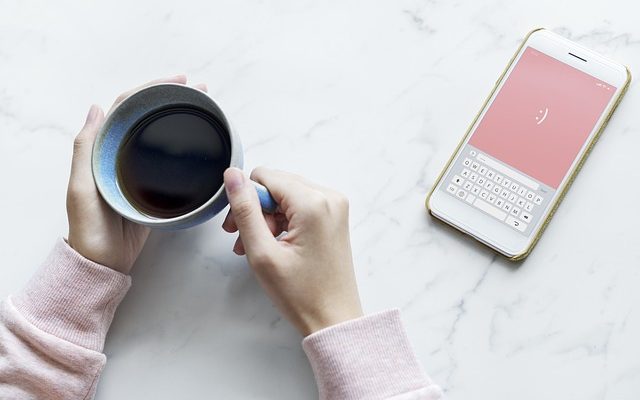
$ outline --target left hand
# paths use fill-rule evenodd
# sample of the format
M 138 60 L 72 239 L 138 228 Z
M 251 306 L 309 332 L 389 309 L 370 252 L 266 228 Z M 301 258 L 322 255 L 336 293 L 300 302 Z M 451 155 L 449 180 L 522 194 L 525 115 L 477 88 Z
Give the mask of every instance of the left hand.
M 92 173 L 92 150 L 96 136 L 104 121 L 103 111 L 97 106 L 93 105 L 89 111 L 85 124 L 75 139 L 70 179 L 67 194 L 67 210 L 69 226 L 68 242 L 71 247 L 87 259 L 106 266 L 122 273 L 128 274 L 141 251 L 150 231 L 147 227 L 135 224 L 123 218 L 108 206 L 101 197 L 95 185 Z M 186 84 L 186 76 L 180 75 L 174 77 L 153 81 L 124 93 L 118 97 L 112 107 L 116 106 L 131 94 L 147 86 L 162 83 L 171 83 Z M 206 85 L 195 85 L 198 89 L 206 91 Z

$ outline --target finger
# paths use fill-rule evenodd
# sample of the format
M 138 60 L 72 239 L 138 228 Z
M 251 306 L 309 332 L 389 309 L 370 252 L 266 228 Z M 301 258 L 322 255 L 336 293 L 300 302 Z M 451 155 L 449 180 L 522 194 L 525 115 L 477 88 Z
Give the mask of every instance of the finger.
M 241 256 L 246 254 L 242 240 L 240 237 L 238 237 L 234 245 L 233 250 L 234 253 Z
M 284 231 L 278 221 L 276 217 L 272 215 L 265 215 L 265 219 L 269 228 L 272 233 L 274 237 L 278 237 Z M 245 255 L 245 251 L 243 242 L 241 237 L 239 235 L 234 245 L 233 250 L 237 255 Z
M 274 236 L 278 236 L 284 229 L 282 228 L 287 226 L 287 222 L 285 217 L 281 214 L 265 214 L 264 217 L 267 224 L 270 230 Z M 238 229 L 235 220 L 231 211 L 229 211 L 226 216 L 222 226 L 225 231 L 229 233 L 236 232 Z
M 273 236 L 276 237 L 281 233 L 280 226 L 275 216 L 276 215 L 266 214 L 264 217 L 268 227 Z
M 73 156 L 72 161 L 70 181 L 70 186 L 77 185 L 77 187 L 94 187 L 91 162 L 93 146 L 95 139 L 104 119 L 104 114 L 100 107 L 92 105 L 86 118 L 84 126 L 74 140 Z
M 268 226 L 263 215 L 254 185 L 245 177 L 242 171 L 236 168 L 228 168 L 224 174 L 225 187 L 235 223 L 241 235 L 245 250 L 251 262 L 252 258 L 259 259 L 273 251 L 277 243 Z
M 195 88 L 202 91 L 206 93 L 208 92 L 208 88 L 206 84 L 204 83 L 201 83 L 194 85 L 194 89 Z
M 282 171 L 268 169 L 264 167 L 260 167 L 253 170 L 251 174 L 251 179 L 267 187 L 272 196 L 277 203 L 284 214 L 289 218 L 291 214 L 290 212 L 292 208 L 305 207 L 309 200 L 320 197 L 329 192 L 329 190 L 310 182 L 303 178 L 297 175 Z
M 265 180 L 271 180 L 269 181 L 278 180 L 288 182 L 296 182 L 302 185 L 310 187 L 319 190 L 329 190 L 299 175 L 284 171 L 262 167 L 262 166 L 254 169 L 250 175 L 250 179 L 260 183 Z
M 185 74 L 175 75 L 175 76 L 156 79 L 139 86 L 130 90 L 124 92 L 117 97 L 112 106 L 112 109 L 132 94 L 140 90 L 153 85 L 164 83 L 171 83 L 186 84 L 187 78 Z
M 287 225 L 286 220 L 282 214 L 274 215 L 268 214 L 264 216 L 269 229 L 274 237 L 278 237 L 284 230 Z M 223 224 L 223 229 L 228 232 L 232 233 L 238 230 L 233 217 L 233 213 L 229 212 L 227 215 Z M 239 255 L 245 255 L 245 251 L 243 243 L 241 237 L 239 236 L 236 241 L 233 248 L 233 252 Z M 281 219 L 284 219 L 285 223 L 283 224 Z
M 222 225 L 222 227 L 226 232 L 231 233 L 235 232 L 238 230 L 237 226 L 233 217 L 233 213 L 229 210 Z

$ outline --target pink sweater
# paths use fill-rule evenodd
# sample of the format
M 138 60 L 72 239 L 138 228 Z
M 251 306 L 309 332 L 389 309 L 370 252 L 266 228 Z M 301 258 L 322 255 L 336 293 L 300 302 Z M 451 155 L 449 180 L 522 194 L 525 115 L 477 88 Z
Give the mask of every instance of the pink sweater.
M 66 244 L 63 240 L 59 240 L 49 257 L 24 289 L 0 303 L 0 399 L 92 399 L 107 358 L 101 351 L 115 311 L 131 284 L 130 277 L 85 259 Z M 318 386 L 320 399 L 441 399 L 441 390 L 426 376 L 412 351 L 400 320 L 398 310 L 392 310 L 347 322 L 317 332 L 305 338 L 302 344 L 312 366 Z

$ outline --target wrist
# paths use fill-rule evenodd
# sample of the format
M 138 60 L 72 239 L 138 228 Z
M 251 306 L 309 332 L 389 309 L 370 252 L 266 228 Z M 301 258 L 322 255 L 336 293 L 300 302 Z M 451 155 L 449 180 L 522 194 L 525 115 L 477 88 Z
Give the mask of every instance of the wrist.
M 310 318 L 302 325 L 300 330 L 303 336 L 306 337 L 314 333 L 327 328 L 346 322 L 360 318 L 364 316 L 364 314 L 359 303 L 348 308 L 343 308 L 339 310 L 334 310 L 316 315 L 315 317 Z
M 129 275 L 133 264 L 126 264 L 116 261 L 113 250 L 110 252 L 105 249 L 100 249 L 99 246 L 93 246 L 82 240 L 76 240 L 76 238 L 70 231 L 68 238 L 64 239 L 68 246 L 78 254 L 84 258 L 90 261 L 126 275 Z

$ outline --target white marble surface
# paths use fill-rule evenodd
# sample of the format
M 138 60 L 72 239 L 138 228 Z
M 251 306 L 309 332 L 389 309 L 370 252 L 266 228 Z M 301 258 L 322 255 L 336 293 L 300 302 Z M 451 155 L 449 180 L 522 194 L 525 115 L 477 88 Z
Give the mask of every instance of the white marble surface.
M 72 140 L 92 101 L 107 107 L 119 92 L 152 78 L 184 72 L 195 82 L 205 82 L 235 122 L 245 142 L 248 167 L 263 164 L 297 172 L 347 193 L 351 200 L 353 249 L 363 302 L 368 312 L 401 307 L 409 334 L 425 368 L 451 399 L 639 399 L 640 395 L 640 240 L 637 204 L 640 194 L 638 92 L 632 87 L 534 253 L 522 265 L 514 265 L 425 216 L 424 196 L 522 37 L 533 27 L 545 26 L 625 63 L 640 74 L 640 7 L 633 1 L 354 1 L 235 1 L 37 2 L 0 0 L 0 205 L 2 209 L 0 295 L 4 297 L 26 282 L 57 238 L 67 232 L 64 203 Z M 153 234 L 133 274 L 134 285 L 118 312 L 105 348 L 109 360 L 99 387 L 98 399 L 183 398 L 240 399 L 304 399 L 317 397 L 312 374 L 300 346 L 300 338 L 278 314 L 252 277 L 244 259 L 231 254 L 232 238 L 221 230 L 219 217 L 193 230 Z

